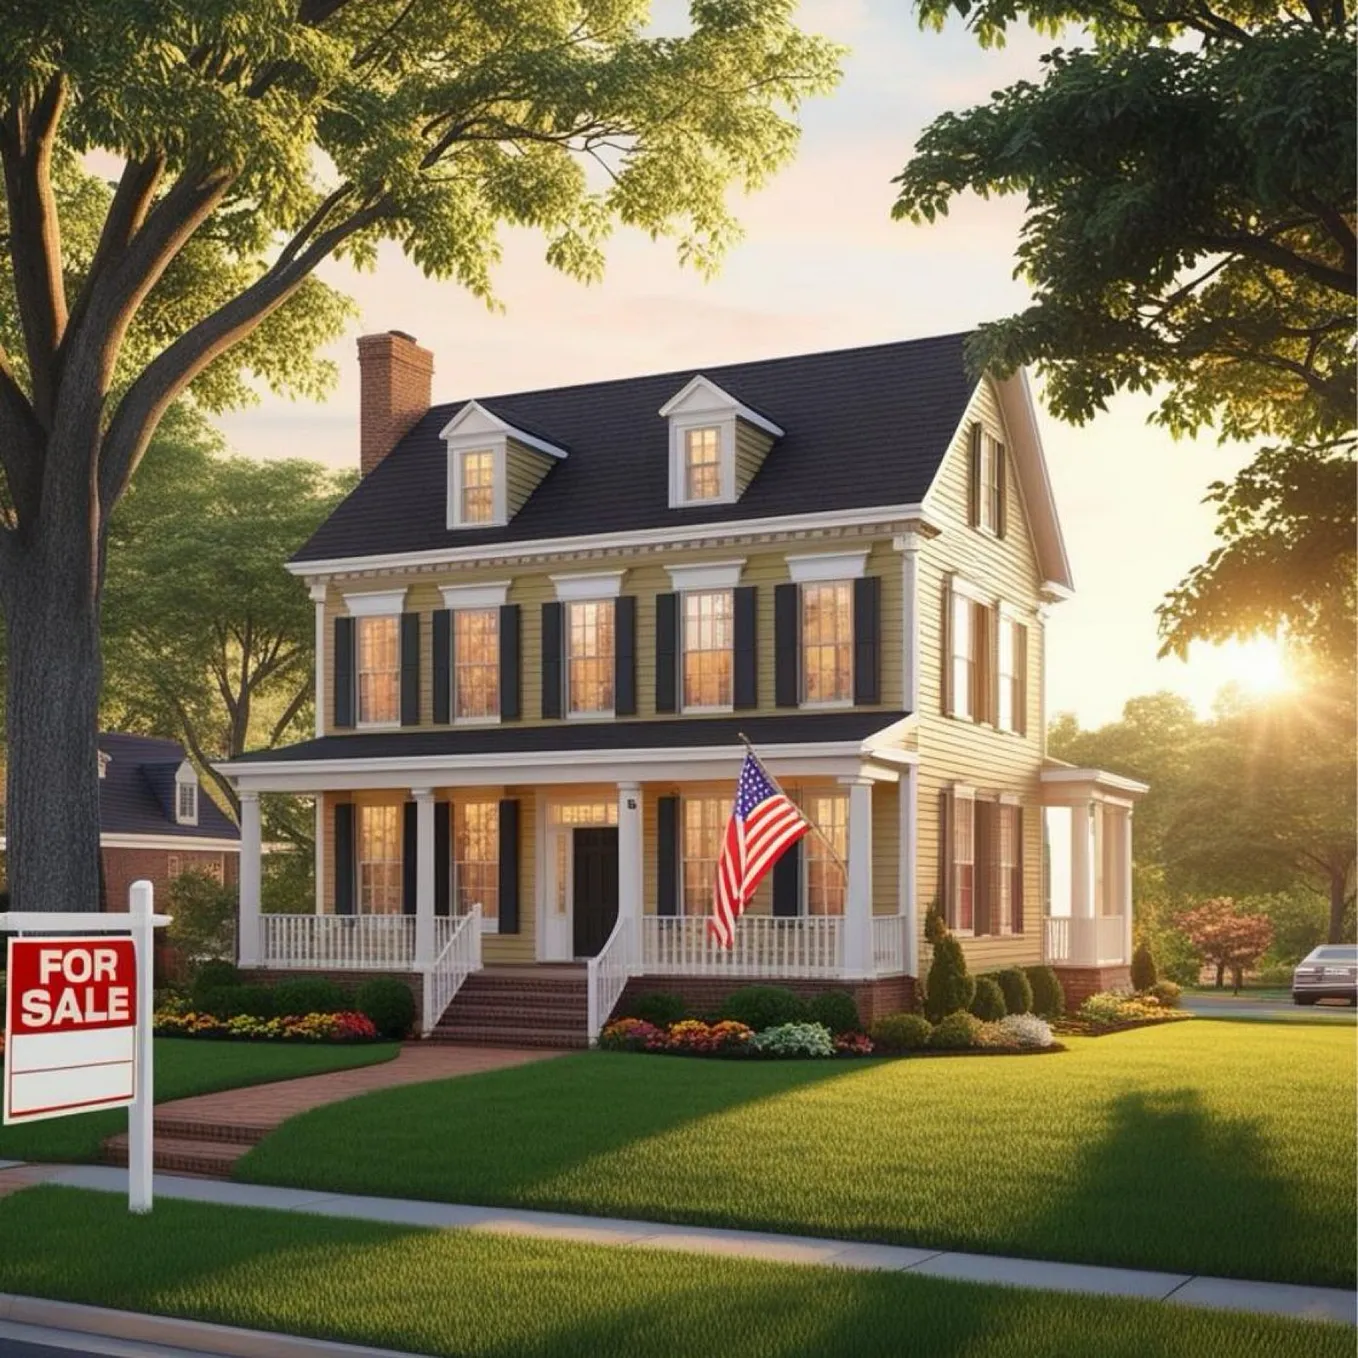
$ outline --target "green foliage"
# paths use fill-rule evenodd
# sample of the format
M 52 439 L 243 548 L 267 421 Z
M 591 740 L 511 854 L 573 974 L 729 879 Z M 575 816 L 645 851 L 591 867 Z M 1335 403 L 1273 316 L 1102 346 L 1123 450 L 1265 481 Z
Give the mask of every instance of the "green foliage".
M 241 984 L 241 977 L 237 967 L 233 962 L 217 958 L 197 962 L 193 969 L 190 987 L 190 996 L 196 1003 L 202 991 L 227 986 L 237 986 Z
M 966 1050 L 978 1045 L 981 1029 L 981 1021 L 969 1012 L 958 1011 L 946 1015 L 934 1028 L 929 1039 L 930 1048 L 940 1050 Z
M 298 914 L 310 913 L 315 907 L 315 859 L 314 844 L 310 849 L 292 848 L 272 851 L 262 857 L 261 908 L 265 913 Z
M 884 1016 L 873 1023 L 868 1031 L 875 1049 L 887 1054 L 919 1050 L 927 1047 L 933 1026 L 921 1015 L 902 1012 Z
M 946 932 L 933 947 L 933 957 L 926 982 L 924 1009 L 928 1018 L 936 1023 L 951 1013 L 968 1008 L 975 993 L 976 980 L 968 974 L 966 959 L 960 943 L 950 932 Z
M 283 1016 L 341 1012 L 352 1007 L 351 998 L 340 985 L 324 977 L 304 977 L 281 981 L 272 988 L 273 1013 Z
M 1133 989 L 1138 992 L 1151 990 L 1158 982 L 1158 973 L 1155 958 L 1148 943 L 1142 942 L 1134 950 L 1130 966 L 1130 975 Z
M 681 996 L 668 992 L 650 992 L 639 996 L 627 1007 L 627 1016 L 639 1019 L 663 1029 L 688 1017 L 688 1008 Z
M 809 1010 L 805 1002 L 788 988 L 773 986 L 748 986 L 735 990 L 720 1006 L 719 1018 L 740 1022 L 757 1032 L 778 1026 L 809 1021 Z
M 1008 1013 L 1003 992 L 994 977 L 987 975 L 976 977 L 974 993 L 968 1011 L 983 1022 L 995 1022 L 1005 1017 Z
M 192 996 L 192 1006 L 195 1012 L 206 1014 L 222 1019 L 244 1016 L 268 1019 L 278 1013 L 294 1013 L 299 1011 L 277 1009 L 275 990 L 267 986 L 240 984 L 225 984 L 196 989 Z
M 233 955 L 235 950 L 236 889 L 221 884 L 205 872 L 190 868 L 172 880 L 166 893 L 167 911 L 173 918 L 167 929 L 168 942 L 193 964 L 194 959 L 221 959 Z
M 948 932 L 945 912 L 941 902 L 936 897 L 930 904 L 926 912 L 924 927 L 924 937 L 931 947 L 936 945 Z
M 1021 967 L 1014 966 L 995 973 L 993 978 L 999 986 L 1003 996 L 1007 1014 L 1016 1015 L 1033 1012 L 1033 991 L 1027 975 Z
M 1174 982 L 1167 980 L 1159 980 L 1149 988 L 1149 992 L 1164 1008 L 1175 1008 L 1179 1007 L 1182 991 L 1182 987 Z
M 809 1000 L 808 1009 L 810 1021 L 824 1026 L 834 1035 L 861 1031 L 862 1026 L 857 1004 L 849 991 L 833 990 L 818 995 Z
M 1057 974 L 1050 966 L 1034 965 L 1023 969 L 1029 982 L 1032 996 L 1031 1012 L 1050 1021 L 1061 1018 L 1065 1011 L 1064 992 Z
M 402 1039 L 408 1035 L 416 1017 L 415 1001 L 408 985 L 394 977 L 373 976 L 358 986 L 354 996 L 354 1009 L 370 1018 L 381 1036 L 394 1039 Z
M 760 1056 L 774 1058 L 830 1058 L 836 1054 L 831 1032 L 819 1023 L 805 1022 L 792 1022 L 771 1027 L 757 1033 L 749 1044 L 750 1050 Z

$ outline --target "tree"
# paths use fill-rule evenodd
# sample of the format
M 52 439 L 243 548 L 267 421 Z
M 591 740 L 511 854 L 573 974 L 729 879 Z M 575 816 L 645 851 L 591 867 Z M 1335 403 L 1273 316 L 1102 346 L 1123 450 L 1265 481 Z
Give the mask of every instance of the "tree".
M 8 803 L 14 904 L 28 910 L 83 908 L 96 898 L 98 803 L 95 741 L 101 670 L 99 615 L 111 516 L 165 410 L 182 397 L 213 411 L 247 400 L 257 379 L 285 392 L 320 392 L 330 374 L 314 351 L 344 326 L 349 305 L 313 274 L 329 258 L 371 266 L 380 240 L 391 239 L 430 277 L 455 280 L 488 300 L 503 223 L 544 232 L 549 263 L 583 280 L 598 276 L 609 231 L 618 223 L 677 238 L 681 258 L 708 271 L 737 234 L 725 197 L 729 187 L 755 188 L 795 153 L 797 104 L 835 83 L 837 50 L 793 26 L 791 0 L 697 0 L 685 35 L 650 36 L 641 0 L 443 4 L 433 0 L 300 0 L 264 6 L 245 0 L 175 7 L 117 0 L 10 5 L 0 52 L 0 238 L 8 245 L 0 285 L 0 595 L 8 639 Z M 85 169 L 92 152 L 119 167 L 110 185 Z
M 1224 440 L 1274 439 L 1234 485 L 1213 487 L 1224 545 L 1171 596 L 1161 614 L 1167 648 L 1282 626 L 1350 664 L 1353 641 L 1354 298 L 1358 291 L 1354 11 L 1344 0 L 1306 0 L 1305 8 L 1218 0 L 1167 6 L 1135 0 L 918 0 L 922 22 L 941 26 L 952 13 L 962 16 L 984 45 L 999 44 L 1019 17 L 1053 37 L 1074 26 L 1089 45 L 1047 54 L 1040 82 L 1018 82 L 972 110 L 942 115 L 926 128 L 898 182 L 897 217 L 934 222 L 962 192 L 1027 195 L 1017 270 L 1031 286 L 1034 300 L 1022 313 L 982 327 L 969 348 L 974 367 L 1005 372 L 1037 363 L 1054 413 L 1077 424 L 1091 419 L 1117 390 L 1158 393 L 1157 419 L 1178 436 L 1213 426 Z
M 1207 901 L 1181 916 L 1180 924 L 1205 961 L 1216 968 L 1216 986 L 1221 989 L 1225 969 L 1229 967 L 1232 973 L 1234 990 L 1239 993 L 1244 969 L 1255 964 L 1268 948 L 1273 936 L 1272 923 L 1266 915 L 1240 913 L 1230 898 L 1216 898 Z

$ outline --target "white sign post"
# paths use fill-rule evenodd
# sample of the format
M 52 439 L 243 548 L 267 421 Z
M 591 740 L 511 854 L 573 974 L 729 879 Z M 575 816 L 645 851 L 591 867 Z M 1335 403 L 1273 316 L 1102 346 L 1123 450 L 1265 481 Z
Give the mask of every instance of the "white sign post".
M 128 914 L 0 911 L 0 930 L 20 935 L 9 939 L 3 1104 L 3 1123 L 10 1124 L 60 1117 L 98 1108 L 129 1107 L 129 1209 L 138 1214 L 152 1210 L 153 1125 L 153 1054 L 152 1033 L 154 928 L 169 923 L 169 917 L 153 915 L 153 885 L 144 879 L 131 885 Z

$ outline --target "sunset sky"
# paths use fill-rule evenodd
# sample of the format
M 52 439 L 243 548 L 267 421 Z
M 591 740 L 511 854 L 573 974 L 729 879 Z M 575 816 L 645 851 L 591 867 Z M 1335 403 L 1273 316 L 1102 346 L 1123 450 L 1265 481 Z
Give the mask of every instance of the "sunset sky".
M 563 278 L 542 263 L 542 242 L 527 233 L 508 233 L 496 280 L 503 313 L 491 313 L 454 285 L 427 282 L 394 248 L 384 249 L 377 272 L 360 276 L 335 266 L 325 276 L 358 300 L 362 322 L 333 352 L 342 382 L 324 406 L 273 400 L 222 421 L 235 449 L 256 456 L 310 456 L 338 466 L 357 462 L 357 371 L 353 334 L 399 327 L 434 351 L 436 401 L 952 332 L 1020 308 L 1027 292 L 1012 276 L 1021 203 L 969 200 L 938 226 L 916 227 L 891 221 L 892 184 L 921 128 L 938 112 L 971 105 L 1016 78 L 1038 78 L 1038 54 L 1053 44 L 1022 34 L 1003 51 L 984 52 L 957 24 L 943 35 L 919 31 L 905 0 L 805 0 L 801 24 L 852 47 L 838 93 L 804 108 L 802 154 L 767 190 L 739 207 L 747 236 L 711 284 L 677 267 L 671 247 L 628 232 L 615 237 L 606 282 L 588 289 Z M 1165 687 L 1180 691 L 1205 710 L 1223 681 L 1248 678 L 1249 652 L 1201 650 L 1189 664 L 1157 660 L 1154 609 L 1164 592 L 1211 549 L 1212 515 L 1200 500 L 1209 481 L 1230 476 L 1244 460 L 1243 448 L 1176 442 L 1145 422 L 1151 403 L 1126 398 L 1092 425 L 1077 430 L 1040 414 L 1050 470 L 1075 575 L 1077 597 L 1054 610 L 1049 625 L 1048 712 L 1071 708 L 1087 726 L 1114 718 L 1127 697 Z

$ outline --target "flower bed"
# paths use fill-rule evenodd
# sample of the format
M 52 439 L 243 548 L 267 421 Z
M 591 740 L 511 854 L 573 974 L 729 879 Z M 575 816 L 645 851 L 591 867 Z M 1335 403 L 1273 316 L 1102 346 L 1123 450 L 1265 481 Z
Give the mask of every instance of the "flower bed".
M 356 1012 L 320 1013 L 260 1019 L 246 1014 L 224 1019 L 206 1013 L 162 1011 L 152 1016 L 155 1036 L 231 1040 L 326 1043 L 357 1043 L 377 1041 L 380 1035 L 369 1017 Z
M 1088 998 L 1076 1014 L 1061 1021 L 1057 1027 L 1060 1032 L 1072 1035 L 1097 1036 L 1191 1018 L 1189 1014 L 1172 1006 L 1177 1000 L 1177 992 L 1169 997 L 1169 1003 L 1150 992 L 1134 995 L 1115 991 L 1099 993 Z

